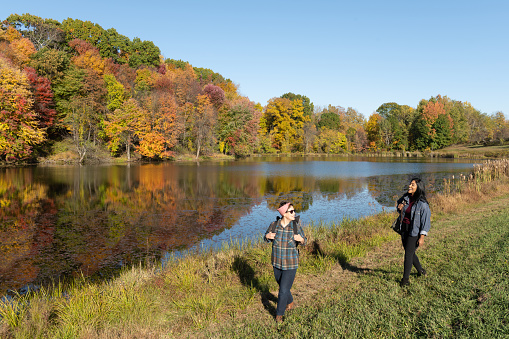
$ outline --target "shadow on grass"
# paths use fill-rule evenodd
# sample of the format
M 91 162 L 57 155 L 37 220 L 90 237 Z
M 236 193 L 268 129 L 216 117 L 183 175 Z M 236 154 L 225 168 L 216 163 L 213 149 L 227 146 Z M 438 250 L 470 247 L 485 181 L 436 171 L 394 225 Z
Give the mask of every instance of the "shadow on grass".
M 394 273 L 385 270 L 377 269 L 363 268 L 352 265 L 348 262 L 348 257 L 342 252 L 336 252 L 328 255 L 337 261 L 341 266 L 343 270 L 347 270 L 356 273 L 364 273 L 362 274 L 371 273 L 383 273 L 385 274 L 390 273 Z M 315 240 L 309 245 L 308 249 L 310 254 L 316 256 L 323 256 L 327 254 L 323 251 L 319 242 Z
M 277 296 L 275 296 L 270 292 L 269 287 L 266 283 L 261 283 L 259 279 L 256 277 L 256 273 L 246 259 L 239 256 L 236 256 L 233 263 L 232 268 L 237 274 L 242 284 L 247 287 L 254 288 L 260 293 L 261 299 L 262 304 L 269 313 L 274 316 L 276 315 L 276 309 L 272 303 L 277 303 Z

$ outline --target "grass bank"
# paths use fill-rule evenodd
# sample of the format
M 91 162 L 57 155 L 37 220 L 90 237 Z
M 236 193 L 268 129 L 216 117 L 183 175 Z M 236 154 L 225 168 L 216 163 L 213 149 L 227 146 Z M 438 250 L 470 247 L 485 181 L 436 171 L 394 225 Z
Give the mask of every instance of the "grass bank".
M 492 146 L 476 145 L 452 145 L 440 150 L 435 151 L 434 153 L 441 157 L 456 158 L 469 158 L 473 159 L 478 158 L 491 158 L 489 159 L 498 158 L 505 158 L 509 157 L 509 145 L 496 145 Z
M 432 230 L 423 247 L 418 253 L 429 274 L 420 278 L 412 276 L 410 287 L 402 289 L 397 285 L 402 273 L 402 249 L 397 235 L 389 227 L 394 215 L 384 214 L 327 225 L 310 223 L 305 229 L 309 240 L 308 245 L 301 249 L 301 263 L 293 289 L 295 300 L 299 307 L 287 315 L 283 324 L 277 328 L 273 320 L 277 298 L 277 286 L 273 278 L 270 263 L 270 245 L 260 242 L 228 245 L 218 252 L 197 253 L 169 263 L 163 268 L 155 264 L 126 270 L 115 279 L 100 284 L 78 278 L 71 286 L 61 284 L 0 303 L 0 338 L 85 338 L 262 337 L 266 338 L 333 337 L 509 337 L 509 263 L 509 227 L 509 161 L 497 161 L 478 167 L 472 177 L 460 183 L 454 181 L 455 189 L 435 196 L 431 204 L 433 213 Z

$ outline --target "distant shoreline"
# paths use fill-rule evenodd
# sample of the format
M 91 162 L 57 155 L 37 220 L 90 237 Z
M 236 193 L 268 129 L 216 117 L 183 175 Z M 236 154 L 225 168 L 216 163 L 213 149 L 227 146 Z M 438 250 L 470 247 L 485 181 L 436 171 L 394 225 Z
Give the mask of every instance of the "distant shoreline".
M 297 152 L 293 153 L 253 154 L 246 158 L 272 157 L 276 158 L 289 157 L 362 157 L 429 158 L 474 159 L 490 159 L 509 158 L 509 145 L 490 146 L 474 145 L 457 145 L 447 147 L 443 149 L 434 151 L 380 151 L 357 153 L 343 153 L 339 154 L 321 153 L 311 153 Z M 100 150 L 85 161 L 85 165 L 124 164 L 175 162 L 230 161 L 234 161 L 235 157 L 231 155 L 227 155 L 220 153 L 215 153 L 208 155 L 203 155 L 198 158 L 191 154 L 178 154 L 174 158 L 167 160 L 153 161 L 147 161 L 134 154 L 129 162 L 125 155 L 118 157 L 114 157 L 110 156 L 107 150 Z M 0 163 L 0 167 L 14 167 L 38 165 L 79 165 L 79 158 L 77 154 L 71 150 L 66 150 L 68 151 L 56 153 L 46 157 L 39 158 L 37 162 L 31 162 L 16 164 Z

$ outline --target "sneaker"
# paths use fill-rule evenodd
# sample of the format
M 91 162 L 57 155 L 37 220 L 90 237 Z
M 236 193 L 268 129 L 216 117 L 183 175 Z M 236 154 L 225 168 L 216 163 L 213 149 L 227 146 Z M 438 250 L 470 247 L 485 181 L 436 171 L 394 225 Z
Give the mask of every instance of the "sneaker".
M 421 270 L 422 271 L 418 272 L 418 276 L 425 276 L 427 273 L 425 269 L 421 269 Z
M 282 323 L 283 321 L 283 316 L 277 315 L 275 319 L 276 323 Z
M 400 284 L 401 287 L 410 285 L 409 279 L 403 279 L 405 278 L 401 279 Z

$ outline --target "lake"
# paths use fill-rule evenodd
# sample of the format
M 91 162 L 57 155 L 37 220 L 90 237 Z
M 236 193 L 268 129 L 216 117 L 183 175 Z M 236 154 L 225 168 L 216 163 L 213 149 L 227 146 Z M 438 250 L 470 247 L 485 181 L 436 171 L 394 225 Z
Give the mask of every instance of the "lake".
M 411 178 L 417 175 L 424 180 L 429 195 L 441 189 L 445 179 L 469 174 L 477 162 L 454 159 L 332 157 L 293 157 L 289 158 L 269 157 L 235 161 L 87 166 L 37 166 L 0 169 L 0 204 L 1 208 L 0 245 L 0 294 L 29 285 L 37 286 L 45 282 L 62 280 L 81 274 L 98 279 L 106 278 L 122 267 L 138 263 L 148 258 L 163 259 L 171 254 L 182 255 L 187 250 L 215 248 L 228 241 L 259 238 L 277 215 L 276 209 L 282 200 L 292 201 L 304 224 L 311 223 L 340 221 L 344 218 L 355 218 L 394 209 L 394 201 L 404 193 Z

